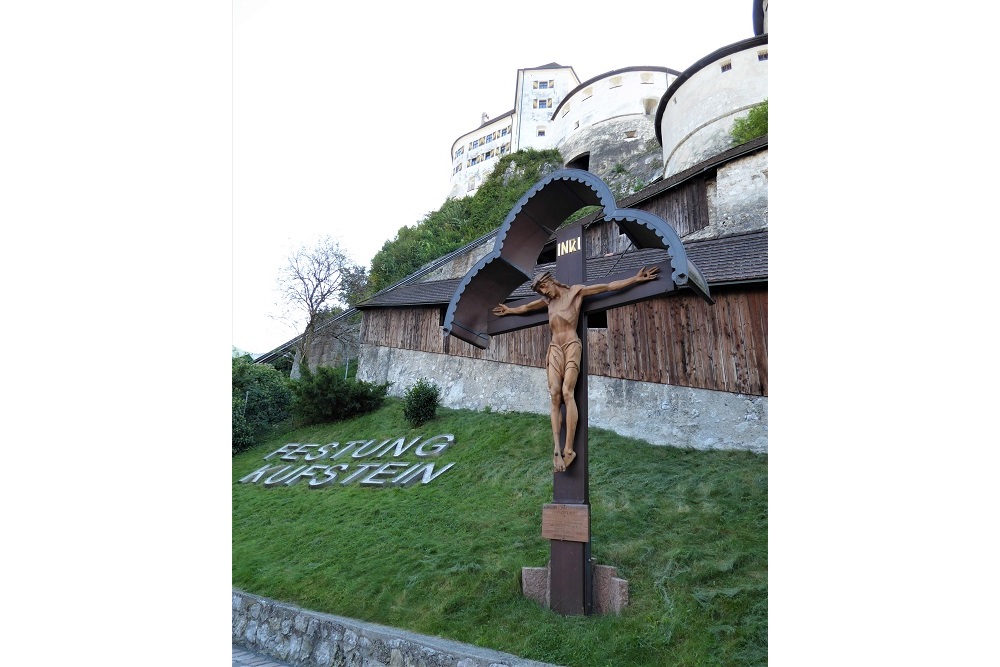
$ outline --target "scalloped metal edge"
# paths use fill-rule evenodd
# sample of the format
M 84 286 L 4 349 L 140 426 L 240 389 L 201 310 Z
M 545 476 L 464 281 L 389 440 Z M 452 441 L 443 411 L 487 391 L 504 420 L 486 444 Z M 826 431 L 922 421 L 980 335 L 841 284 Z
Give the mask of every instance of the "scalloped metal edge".
M 631 208 L 619 209 L 613 193 L 600 178 L 589 172 L 577 169 L 563 169 L 553 172 L 536 183 L 520 198 L 505 218 L 498 231 L 492 251 L 474 264 L 459 283 L 449 303 L 442 329 L 445 336 L 452 334 L 455 313 L 459 300 L 474 277 L 491 262 L 501 257 L 506 237 L 512 225 L 528 202 L 552 182 L 566 180 L 582 183 L 593 191 L 603 209 L 605 219 L 610 222 L 621 220 L 641 223 L 661 240 L 661 248 L 668 252 L 673 270 L 671 278 L 676 285 L 681 286 L 688 284 L 689 261 L 682 242 L 674 229 L 662 218 L 646 211 Z M 476 334 L 488 340 L 488 336 Z

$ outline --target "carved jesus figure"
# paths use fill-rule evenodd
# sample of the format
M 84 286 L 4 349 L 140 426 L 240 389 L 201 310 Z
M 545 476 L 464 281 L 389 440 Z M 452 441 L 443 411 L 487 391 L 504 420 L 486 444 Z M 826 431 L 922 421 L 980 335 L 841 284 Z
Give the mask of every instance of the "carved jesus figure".
M 556 472 L 564 472 L 576 457 L 573 447 L 578 418 L 578 412 L 575 400 L 575 386 L 579 375 L 582 346 L 577 330 L 583 299 L 588 296 L 620 290 L 638 283 L 654 280 L 660 268 L 654 266 L 648 269 L 644 267 L 633 277 L 601 284 L 568 286 L 558 281 L 547 271 L 537 276 L 530 287 L 543 298 L 512 308 L 501 303 L 491 311 L 498 317 L 513 314 L 522 314 L 547 308 L 552 337 L 546 360 L 548 386 L 551 403 L 551 423 L 554 445 L 553 464 Z M 560 423 L 560 408 L 563 404 L 566 408 L 566 437 L 565 444 L 561 452 L 559 439 Z

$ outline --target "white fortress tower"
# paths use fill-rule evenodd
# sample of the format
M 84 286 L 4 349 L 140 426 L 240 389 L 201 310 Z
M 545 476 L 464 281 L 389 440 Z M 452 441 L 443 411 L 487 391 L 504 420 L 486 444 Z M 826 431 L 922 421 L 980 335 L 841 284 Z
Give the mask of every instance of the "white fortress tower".
M 663 164 L 663 178 L 667 178 L 732 147 L 730 132 L 736 119 L 746 115 L 751 108 L 768 98 L 768 63 L 767 0 L 753 0 L 754 37 L 722 47 L 702 58 L 686 69 L 670 86 L 659 102 L 655 117 L 656 135 L 662 146 Z

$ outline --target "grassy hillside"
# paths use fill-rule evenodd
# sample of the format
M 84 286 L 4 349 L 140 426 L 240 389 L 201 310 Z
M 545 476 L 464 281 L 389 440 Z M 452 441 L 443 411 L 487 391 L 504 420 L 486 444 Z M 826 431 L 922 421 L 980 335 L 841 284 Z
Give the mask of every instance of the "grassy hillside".
M 445 637 L 561 665 L 749 666 L 767 664 L 767 458 L 743 452 L 702 452 L 654 446 L 591 428 L 590 449 L 593 556 L 596 563 L 616 566 L 630 586 L 630 606 L 619 616 L 561 617 L 522 597 L 519 584 L 521 566 L 545 566 L 549 542 L 541 537 L 541 507 L 552 499 L 549 417 L 523 414 L 490 414 L 440 408 L 437 419 L 416 430 L 406 424 L 400 400 L 391 400 L 381 411 L 355 420 L 298 430 L 233 458 L 233 587 L 312 609 Z M 434 461 L 436 468 L 456 464 L 431 482 L 403 488 L 373 488 L 350 484 L 310 490 L 307 479 L 287 488 L 237 482 L 266 463 L 262 457 L 288 442 L 321 443 L 438 435 L 452 433 L 456 441 Z M 348 456 L 321 464 L 370 462 Z M 400 461 L 417 462 L 416 456 L 403 454 Z

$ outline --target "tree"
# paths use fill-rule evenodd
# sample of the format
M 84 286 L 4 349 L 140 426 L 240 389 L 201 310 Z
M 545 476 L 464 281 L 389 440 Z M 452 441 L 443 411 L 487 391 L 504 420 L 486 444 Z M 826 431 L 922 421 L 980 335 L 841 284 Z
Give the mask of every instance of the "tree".
M 366 268 L 361 266 L 354 266 L 345 271 L 342 290 L 343 299 L 349 307 L 353 307 L 358 303 L 369 297 L 369 285 L 368 272 Z
M 301 364 L 309 364 L 308 359 L 319 325 L 339 314 L 364 277 L 365 269 L 352 263 L 335 239 L 326 236 L 319 239 L 314 247 L 301 246 L 290 254 L 279 275 L 279 290 L 284 300 L 295 312 L 292 318 L 293 322 L 298 322 L 303 332 L 298 344 L 298 352 Z M 335 338 L 348 338 L 347 326 L 342 329 L 334 325 L 326 325 L 323 332 Z
M 730 133 L 735 145 L 739 145 L 761 136 L 768 134 L 768 100 L 766 99 L 762 102 L 752 107 L 745 116 L 736 119 Z

